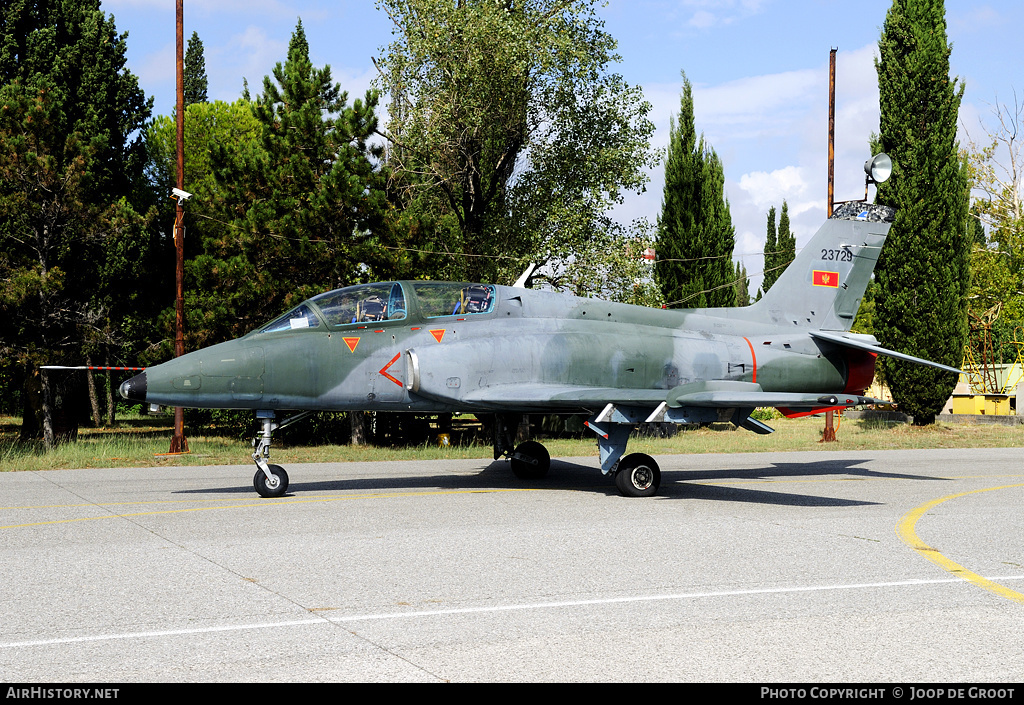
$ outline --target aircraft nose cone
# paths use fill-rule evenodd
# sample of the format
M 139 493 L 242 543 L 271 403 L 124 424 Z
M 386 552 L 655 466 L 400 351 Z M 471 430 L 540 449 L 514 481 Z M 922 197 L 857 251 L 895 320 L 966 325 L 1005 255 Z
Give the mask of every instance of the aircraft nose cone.
M 124 399 L 146 402 L 147 384 L 146 373 L 143 372 L 123 382 L 119 388 L 119 393 Z

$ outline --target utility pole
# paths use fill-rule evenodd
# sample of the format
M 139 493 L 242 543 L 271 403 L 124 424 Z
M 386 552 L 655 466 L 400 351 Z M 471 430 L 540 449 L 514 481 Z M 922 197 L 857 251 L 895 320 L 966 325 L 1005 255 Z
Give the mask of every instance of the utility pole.
M 177 97 L 176 118 L 177 164 L 176 185 L 179 192 L 183 192 L 184 170 L 184 99 L 183 0 L 176 0 L 176 81 Z M 178 195 L 173 229 L 176 255 L 176 279 L 175 330 L 174 355 L 178 357 L 184 354 L 183 332 L 184 320 L 183 286 L 184 270 L 184 231 L 183 227 L 184 199 Z M 188 444 L 184 431 L 183 409 L 176 406 L 174 416 L 174 434 L 171 440 L 169 453 L 185 453 L 189 451 Z
M 835 122 L 835 88 L 836 56 L 837 48 L 831 48 L 830 53 L 829 82 L 828 150 L 828 184 L 827 217 L 831 217 L 833 213 L 834 193 L 834 144 Z M 837 442 L 834 425 L 834 412 L 830 410 L 825 412 L 825 427 L 823 433 L 822 442 Z

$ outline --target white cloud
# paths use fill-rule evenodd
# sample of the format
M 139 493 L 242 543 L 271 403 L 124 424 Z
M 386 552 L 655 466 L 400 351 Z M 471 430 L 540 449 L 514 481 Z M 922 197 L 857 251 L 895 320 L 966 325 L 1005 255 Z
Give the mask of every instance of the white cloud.
M 754 172 L 742 175 L 739 181 L 739 187 L 746 191 L 753 203 L 759 207 L 766 210 L 774 205 L 780 205 L 783 200 L 806 194 L 809 186 L 800 167 L 790 165 L 771 172 Z
M 779 211 L 784 199 L 788 203 L 792 231 L 797 239 L 797 248 L 802 247 L 825 220 L 827 181 L 828 55 L 815 67 L 737 79 L 716 85 L 695 85 L 693 89 L 696 129 L 704 134 L 724 162 L 726 178 L 726 191 L 736 233 L 735 253 L 751 274 L 751 289 L 755 292 L 761 281 L 766 215 L 772 205 Z M 863 197 L 863 161 L 868 158 L 868 135 L 878 129 L 878 91 L 873 56 L 877 46 L 873 43 L 855 50 L 837 53 L 835 171 L 835 200 L 848 200 Z M 678 113 L 681 83 L 644 86 L 645 96 L 652 105 L 651 117 L 656 126 L 655 147 L 667 145 L 669 116 Z M 629 197 L 616 216 L 646 217 L 656 221 L 662 203 L 663 167 L 653 170 L 648 193 Z
M 737 21 L 760 13 L 766 0 L 682 0 L 681 7 L 694 11 L 686 24 L 697 29 L 705 30 L 718 26 L 729 25 Z
M 261 91 L 263 77 L 271 74 L 276 63 L 284 61 L 287 55 L 288 41 L 271 39 L 262 27 L 251 25 L 231 36 L 225 44 L 205 48 L 206 64 L 210 82 L 210 97 L 230 101 L 237 99 L 241 95 L 243 77 L 248 83 L 250 92 L 254 95 Z
M 711 13 L 705 10 L 701 10 L 694 13 L 691 17 L 688 23 L 691 26 L 703 29 L 713 26 L 716 22 L 716 17 Z

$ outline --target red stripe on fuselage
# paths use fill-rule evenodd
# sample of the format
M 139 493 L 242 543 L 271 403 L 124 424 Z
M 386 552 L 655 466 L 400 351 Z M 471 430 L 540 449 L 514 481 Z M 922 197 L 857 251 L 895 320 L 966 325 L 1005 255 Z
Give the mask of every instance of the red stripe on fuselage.
M 757 375 L 757 368 L 756 357 L 755 353 L 754 348 L 750 340 L 745 337 L 743 339 L 745 340 L 750 350 L 752 359 L 752 365 L 753 369 L 752 382 L 756 383 Z

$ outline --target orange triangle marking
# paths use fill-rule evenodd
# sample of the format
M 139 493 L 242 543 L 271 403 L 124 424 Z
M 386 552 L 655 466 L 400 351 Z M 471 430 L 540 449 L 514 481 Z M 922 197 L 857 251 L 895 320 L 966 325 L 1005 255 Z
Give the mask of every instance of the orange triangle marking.
M 430 334 L 431 333 L 438 343 L 441 343 L 446 332 L 446 329 L 438 329 L 436 330 L 430 330 Z
M 346 344 L 350 350 L 350 352 L 354 352 L 359 342 L 360 338 L 358 337 L 344 337 L 343 339 Z

